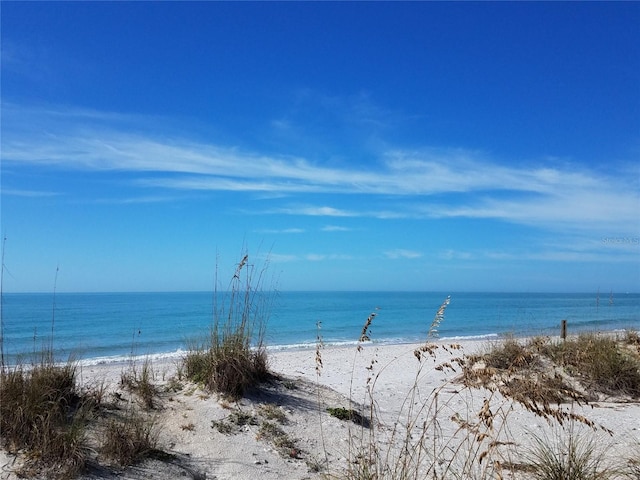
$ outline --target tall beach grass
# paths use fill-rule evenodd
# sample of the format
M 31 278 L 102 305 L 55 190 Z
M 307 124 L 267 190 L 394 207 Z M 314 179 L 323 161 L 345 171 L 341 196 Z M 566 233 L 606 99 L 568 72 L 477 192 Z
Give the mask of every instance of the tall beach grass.
M 212 324 L 208 337 L 203 340 L 192 342 L 184 359 L 184 370 L 187 378 L 203 384 L 210 390 L 234 399 L 241 398 L 247 391 L 270 377 L 265 339 L 265 330 L 276 293 L 274 289 L 264 290 L 269 260 L 259 265 L 253 264 L 246 252 L 237 265 L 226 290 L 218 291 L 217 270 L 213 301 Z

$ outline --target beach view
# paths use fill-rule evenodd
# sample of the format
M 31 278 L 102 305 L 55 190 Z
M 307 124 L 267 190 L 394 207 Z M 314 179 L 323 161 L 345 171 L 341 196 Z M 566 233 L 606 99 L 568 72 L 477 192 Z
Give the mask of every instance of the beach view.
M 1 67 L 0 479 L 238 479 L 407 480 L 411 479 L 640 480 L 640 49 L 640 3 L 340 2 L 1 2 Z

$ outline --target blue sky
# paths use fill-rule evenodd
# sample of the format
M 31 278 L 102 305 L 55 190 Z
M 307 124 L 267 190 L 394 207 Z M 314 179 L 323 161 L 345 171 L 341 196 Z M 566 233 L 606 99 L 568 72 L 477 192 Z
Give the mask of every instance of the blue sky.
M 256 263 L 269 254 L 269 269 L 281 290 L 580 291 L 640 291 L 640 3 L 430 3 L 336 3 L 2 2 L 2 212 L 2 235 L 6 237 L 4 291 L 53 291 L 57 269 L 57 291 L 150 291 L 211 289 L 216 268 L 231 269 L 245 247 Z

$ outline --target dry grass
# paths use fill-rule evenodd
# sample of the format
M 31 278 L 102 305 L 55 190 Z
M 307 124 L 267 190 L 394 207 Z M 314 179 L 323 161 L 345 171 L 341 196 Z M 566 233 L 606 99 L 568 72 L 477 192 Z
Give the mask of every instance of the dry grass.
M 109 419 L 103 429 L 102 444 L 100 450 L 103 456 L 121 466 L 127 466 L 135 464 L 157 450 L 157 443 L 159 431 L 159 427 L 152 418 L 148 417 L 132 408 L 128 408 L 123 416 L 117 416 Z
M 464 372 L 464 382 L 469 385 L 479 385 L 489 388 L 499 388 L 502 393 L 524 404 L 533 403 L 545 406 L 570 401 L 584 402 L 596 399 L 598 393 L 610 396 L 626 396 L 640 399 L 640 358 L 632 348 L 625 348 L 625 344 L 634 346 L 632 336 L 622 341 L 610 336 L 588 333 L 562 341 L 552 341 L 547 338 L 535 338 L 526 342 L 520 342 L 516 339 L 508 338 L 493 345 L 486 353 L 470 357 Z
M 55 365 L 52 360 L 52 355 L 43 356 L 42 362 L 29 366 L 3 367 L 0 373 L 0 424 L 2 444 L 10 452 L 25 451 L 29 454 L 23 470 L 32 472 L 45 471 L 53 478 L 71 478 L 83 470 L 87 461 L 86 424 L 100 396 L 80 391 L 76 384 L 76 365 L 70 362 L 62 366 Z
M 616 478 L 617 473 L 607 462 L 604 454 L 605 450 L 591 431 L 579 433 L 575 431 L 576 425 L 572 424 L 569 429 L 557 431 L 553 438 L 533 436 L 535 442 L 533 447 L 526 455 L 528 462 L 532 467 L 533 478 L 537 480 L 606 480 Z
M 278 424 L 270 421 L 263 421 L 259 428 L 256 438 L 271 443 L 282 456 L 292 458 L 299 458 L 302 452 L 296 445 L 295 440 L 290 437 Z
M 124 414 L 120 414 L 120 410 L 103 402 L 104 386 L 100 385 L 91 389 L 81 390 L 76 383 L 76 365 L 72 363 L 61 365 L 54 364 L 49 356 L 47 361 L 27 367 L 21 366 L 2 369 L 0 385 L 0 418 L 2 446 L 22 459 L 18 474 L 25 477 L 40 476 L 63 479 L 74 478 L 82 472 L 88 464 L 97 461 L 96 451 L 103 457 L 121 466 L 131 465 L 156 450 L 157 427 L 152 420 L 136 410 L 135 404 L 129 404 Z
M 353 420 L 356 413 L 366 419 L 368 428 L 348 426 L 347 468 L 335 476 L 346 480 L 471 479 L 503 478 L 507 471 L 517 472 L 518 478 L 577 480 L 593 480 L 615 478 L 640 478 L 640 461 L 634 458 L 625 459 L 615 469 L 605 464 L 603 444 L 597 435 L 605 437 L 613 433 L 573 410 L 570 404 L 587 402 L 585 392 L 593 388 L 619 395 L 633 395 L 638 365 L 634 352 L 639 341 L 633 333 L 625 335 L 624 343 L 631 348 L 622 348 L 619 342 L 588 335 L 559 345 L 546 338 L 534 338 L 524 343 L 512 337 L 495 343 L 484 354 L 468 357 L 456 354 L 460 346 L 435 343 L 434 339 L 448 303 L 448 298 L 438 310 L 429 330 L 427 341 L 413 352 L 417 360 L 415 380 L 393 421 L 385 426 L 377 409 L 376 384 L 389 365 L 378 366 L 376 356 L 367 365 L 367 393 L 361 408 L 351 394 L 350 408 L 332 408 L 328 413 L 344 420 Z M 562 433 L 555 439 L 537 438 L 531 450 L 517 452 L 509 430 L 508 418 L 513 409 L 513 402 L 519 403 L 528 411 L 556 426 Z M 429 391 L 421 391 L 420 382 L 429 375 L 431 369 L 443 372 L 461 372 L 456 381 Z M 482 406 L 459 404 L 466 396 L 458 394 L 467 389 L 482 389 L 484 400 Z M 370 330 L 376 316 L 372 313 L 365 322 L 356 349 L 356 363 L 364 342 L 371 341 Z M 319 336 L 315 360 L 318 377 L 323 367 L 321 340 Z M 443 424 L 447 419 L 458 425 L 453 434 L 443 435 Z M 579 427 L 583 429 L 583 435 L 573 434 Z M 449 360 L 438 360 L 444 352 Z M 606 382 L 598 371 L 606 372 Z M 455 388 L 457 394 L 445 394 Z M 600 363 L 597 369 L 592 362 Z
M 259 415 L 269 420 L 274 420 L 281 424 L 285 424 L 287 421 L 287 417 L 285 412 L 280 408 L 275 405 L 271 404 L 260 404 L 257 410 Z
M 571 374 L 579 378 L 585 389 L 592 389 L 608 395 L 626 395 L 636 399 L 640 397 L 640 357 L 628 349 L 623 348 L 620 341 L 610 336 L 587 333 L 561 343 L 549 343 L 543 351 L 547 355 L 566 369 Z M 635 341 L 631 334 L 628 338 L 629 343 Z
M 500 464 L 496 461 L 498 450 L 504 444 L 497 440 L 503 428 L 503 412 L 499 408 L 494 411 L 490 408 L 490 397 L 474 412 L 474 407 L 468 405 L 466 414 L 459 415 L 459 405 L 454 405 L 456 398 L 444 394 L 445 385 L 423 392 L 422 383 L 431 371 L 454 372 L 465 363 L 460 346 L 435 343 L 438 327 L 443 320 L 446 308 L 451 300 L 447 297 L 438 310 L 429 328 L 426 342 L 413 352 L 417 361 L 414 382 L 398 411 L 392 414 L 395 419 L 390 425 L 385 425 L 377 409 L 376 394 L 376 383 L 390 365 L 379 366 L 375 356 L 365 367 L 367 371 L 365 407 L 351 408 L 358 405 L 354 398 L 350 398 L 350 408 L 332 408 L 329 414 L 348 421 L 349 440 L 346 471 L 338 473 L 337 477 L 350 480 L 397 479 L 499 478 Z M 376 315 L 370 315 L 365 322 L 356 351 L 356 362 L 363 349 L 361 343 L 370 341 L 370 329 Z M 440 422 L 450 417 L 456 431 L 453 436 L 443 436 Z M 448 361 L 438 361 L 442 353 L 447 353 Z M 364 420 L 353 423 L 356 414 Z
M 270 378 L 267 353 L 263 340 L 266 323 L 273 298 L 272 294 L 262 291 L 262 283 L 266 267 L 257 272 L 253 265 L 249 264 L 248 254 L 244 256 L 237 267 L 231 281 L 228 293 L 222 296 L 222 301 L 218 302 L 219 292 L 215 291 L 214 320 L 209 337 L 206 341 L 192 347 L 184 360 L 184 367 L 187 378 L 203 384 L 211 390 L 233 399 L 241 398 L 252 387 Z
M 553 417 L 561 421 L 565 414 L 558 408 L 562 403 L 568 401 L 587 402 L 582 390 L 577 390 L 575 385 L 568 384 L 568 378 L 552 368 L 550 361 L 540 353 L 547 348 L 548 340 L 535 338 L 525 344 L 510 336 L 502 341 L 493 343 L 485 353 L 468 357 L 461 380 L 466 386 L 486 388 L 493 391 L 498 391 L 507 398 L 513 399 L 535 413 L 546 418 Z
M 623 475 L 625 479 L 630 480 L 640 480 L 640 440 L 636 443 L 632 452 L 626 459 L 626 464 L 623 469 Z
M 255 415 L 239 410 L 238 410 L 233 412 L 224 419 L 218 421 L 213 419 L 211 427 L 216 429 L 220 433 L 228 435 L 240 432 L 242 427 L 250 425 L 259 425 L 259 420 Z
M 154 373 L 152 364 L 149 358 L 145 358 L 140 372 L 134 360 L 131 361 L 128 369 L 122 372 L 121 377 L 121 385 L 130 391 L 136 393 L 146 409 L 153 409 L 155 405 L 155 399 L 158 393 L 158 389 L 154 383 Z

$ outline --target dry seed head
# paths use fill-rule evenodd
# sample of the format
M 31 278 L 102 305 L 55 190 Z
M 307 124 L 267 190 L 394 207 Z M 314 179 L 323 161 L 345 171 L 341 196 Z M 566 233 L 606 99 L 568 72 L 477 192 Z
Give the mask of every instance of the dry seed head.
M 322 336 L 320 332 L 321 328 L 321 321 L 316 322 L 317 332 L 316 350 L 315 355 L 315 362 L 316 366 L 315 367 L 317 375 L 320 376 L 323 365 L 322 361 L 321 350 L 323 346 Z
M 374 312 L 370 314 L 370 315 L 367 319 L 363 327 L 360 338 L 359 337 L 359 342 L 364 342 L 369 341 L 371 340 L 369 334 L 369 329 L 373 320 L 377 314 Z
M 487 427 L 491 430 L 493 429 L 493 414 L 490 409 L 490 403 L 488 399 L 484 399 L 483 407 L 478 414 L 478 416 Z
M 437 330 L 440 324 L 444 318 L 444 314 L 446 309 L 450 302 L 450 296 L 447 297 L 438 309 L 429 329 L 428 338 L 437 337 Z
M 453 367 L 451 363 L 447 362 L 444 362 L 433 368 L 438 371 L 444 371 L 445 369 L 450 370 L 454 372 L 456 372 L 455 368 Z
M 240 272 L 242 269 L 246 264 L 248 260 L 248 254 L 245 254 L 244 256 L 238 265 L 238 266 L 234 275 L 234 278 L 239 278 Z

